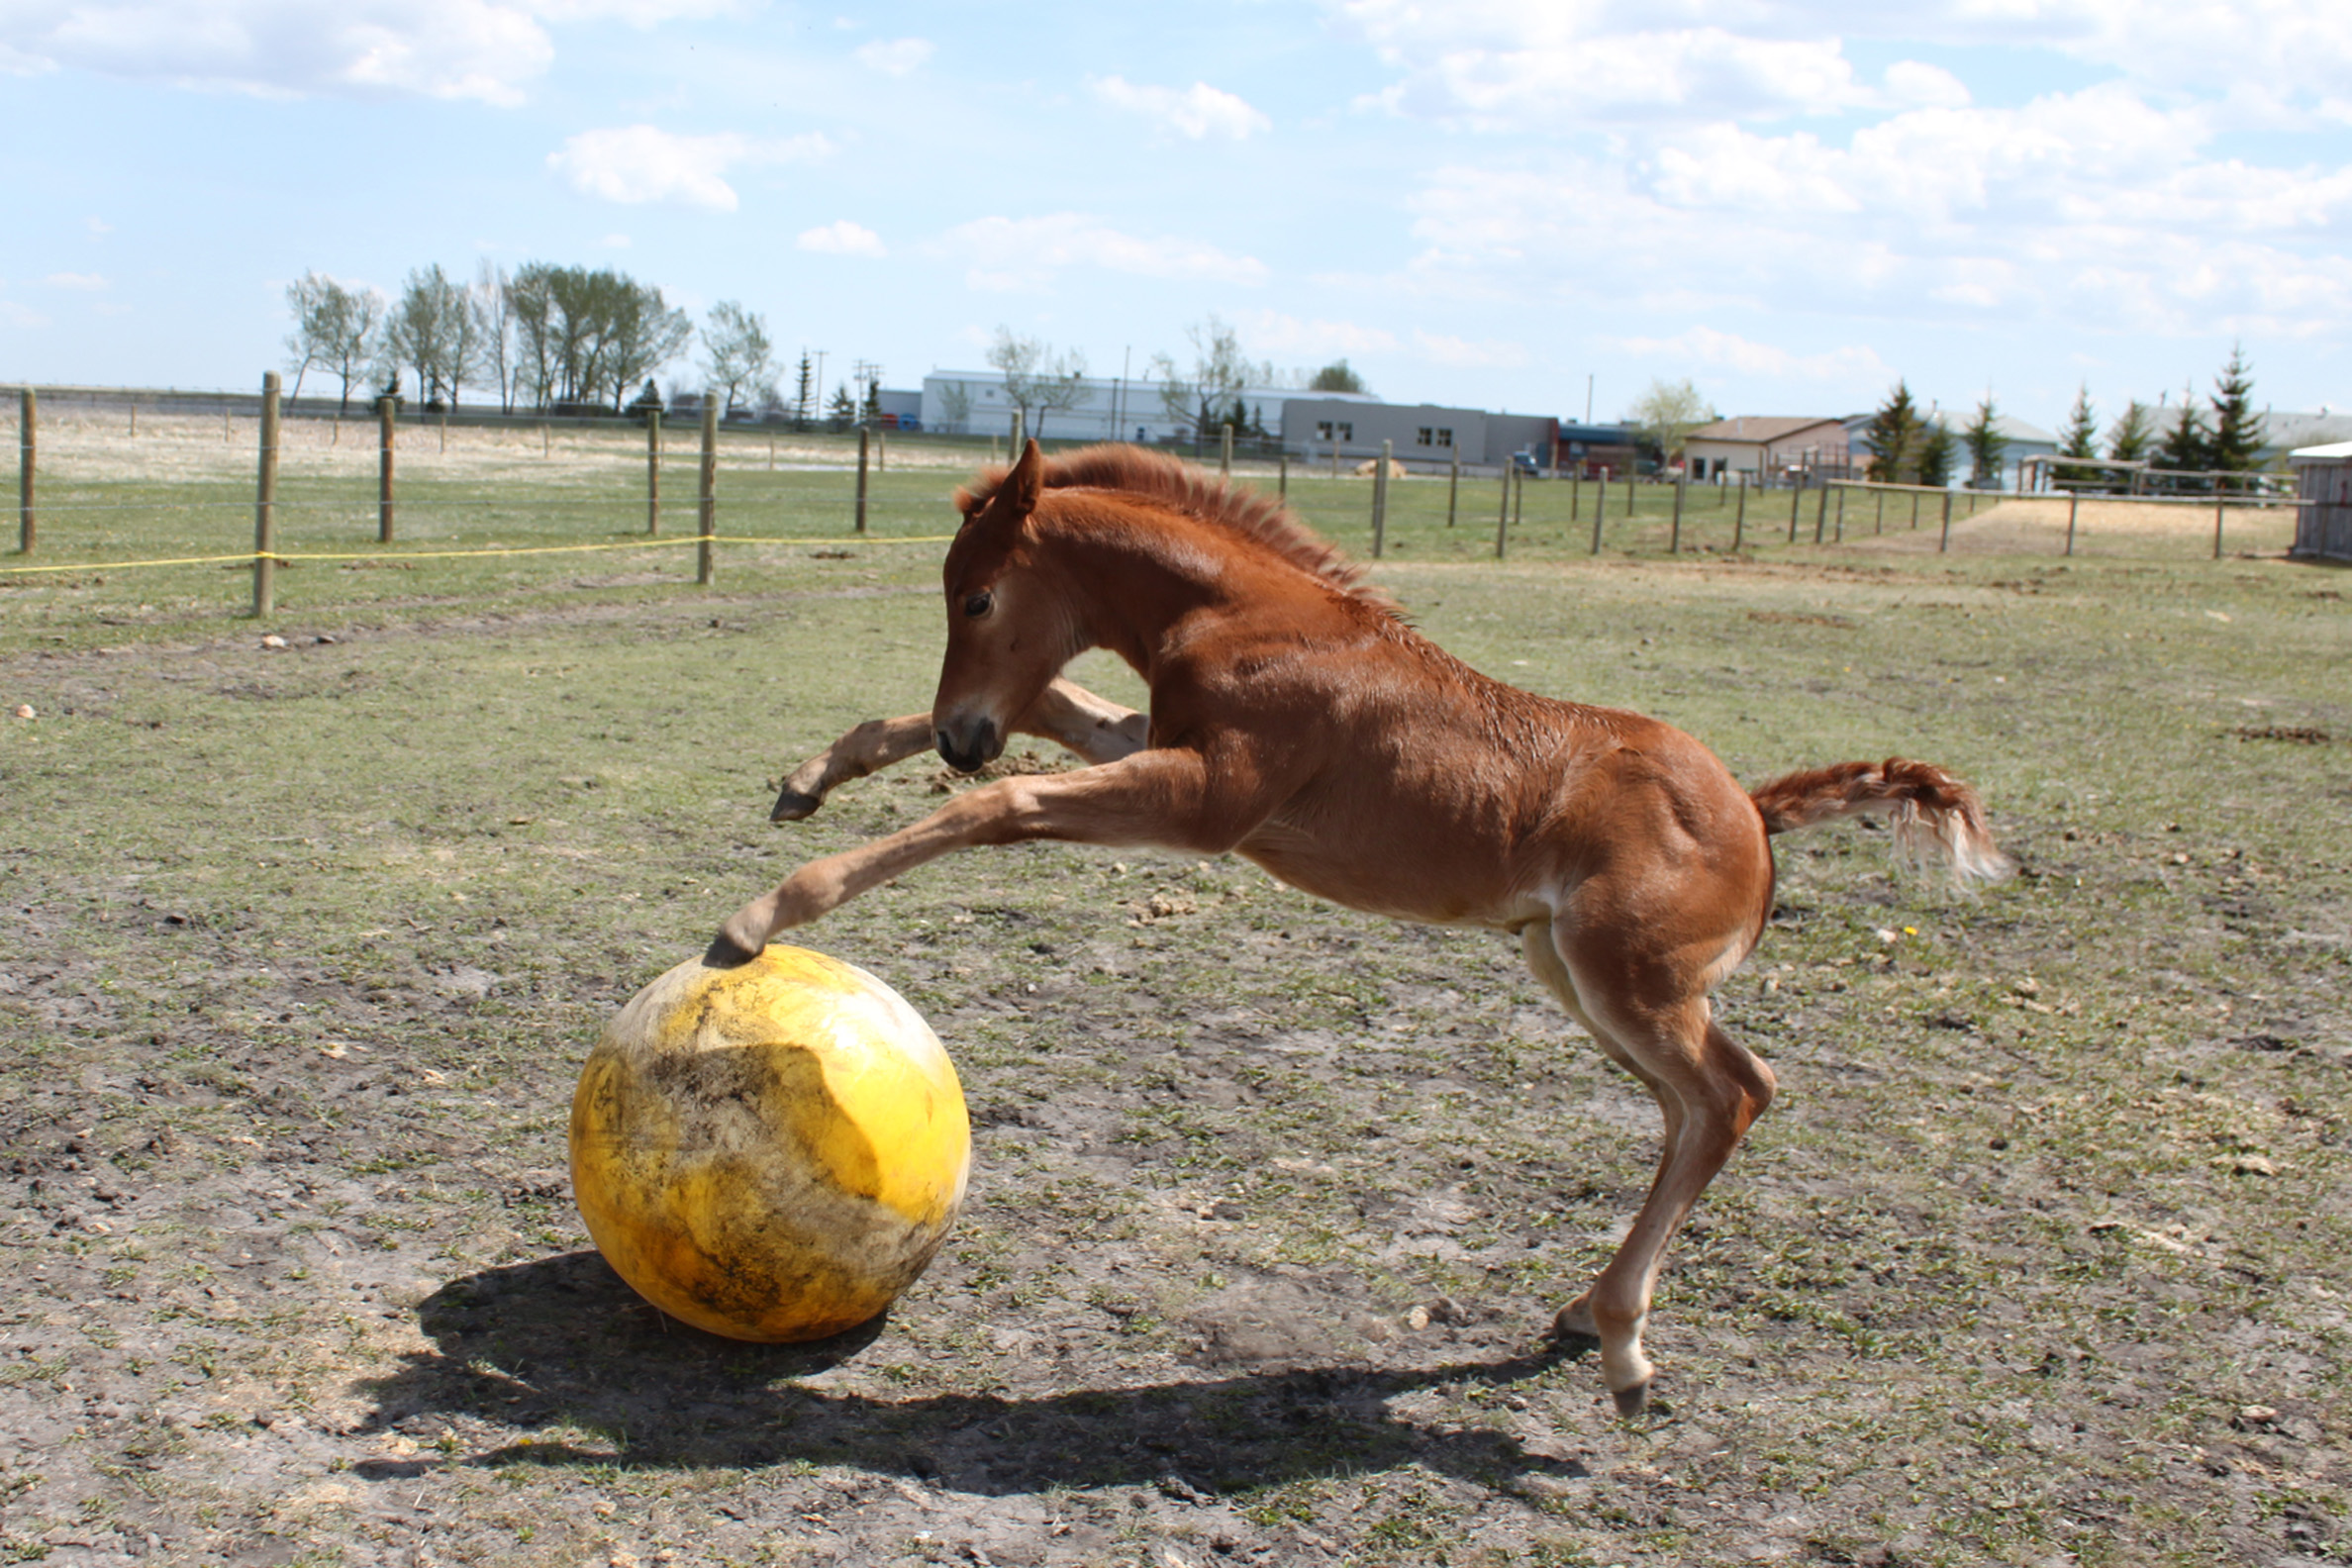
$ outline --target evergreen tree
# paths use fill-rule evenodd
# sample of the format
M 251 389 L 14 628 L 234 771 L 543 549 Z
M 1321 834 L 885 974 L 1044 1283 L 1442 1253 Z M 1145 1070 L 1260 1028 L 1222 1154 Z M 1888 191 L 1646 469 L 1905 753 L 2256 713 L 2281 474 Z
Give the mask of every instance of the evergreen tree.
M 2192 388 L 2186 390 L 2178 419 L 2164 434 L 2154 452 L 2154 467 L 2182 474 L 2200 474 L 2212 467 L 2212 436 L 2196 405 Z M 2210 488 L 2209 482 L 2202 478 L 2190 479 L 2175 478 L 2167 481 L 2167 487 L 2175 491 L 2203 492 Z
M 2059 435 L 2058 456 L 2094 458 L 2098 456 L 2098 428 L 2094 410 L 2085 383 L 2080 386 L 2077 398 Z M 2100 470 L 2061 465 L 2055 469 L 2054 478 L 2061 486 L 2075 486 L 2096 482 Z
M 795 429 L 805 429 L 813 414 L 817 396 L 811 355 L 805 348 L 799 359 L 796 375 L 796 390 L 793 408 Z
M 857 404 L 845 383 L 837 387 L 829 409 L 830 423 L 834 430 L 847 430 L 857 421 Z
M 1917 443 L 1917 483 L 1934 487 L 1943 487 L 1949 484 L 1957 443 L 1949 427 L 1938 417 L 1925 422 L 1924 431 Z
M 2134 399 L 2127 402 L 2126 410 L 2110 430 L 2107 437 L 2107 455 L 2110 460 L 2136 462 L 2147 458 L 2154 441 L 2150 412 L 2145 405 Z
M 2008 442 L 1998 428 L 1998 415 L 1992 395 L 1989 390 L 1962 436 L 1971 457 L 1970 487 L 1982 490 L 2001 488 L 2002 459 Z
M 2216 380 L 2211 402 L 2215 422 L 2206 449 L 2208 467 L 2231 474 L 2252 473 L 2260 467 L 2260 451 L 2263 443 L 2262 417 L 2253 410 L 2251 402 L 2252 383 L 2250 369 L 2243 356 L 2242 345 L 2233 345 L 2232 354 Z
M 1905 381 L 1900 380 L 1888 399 L 1874 414 L 1863 436 L 1872 452 L 1871 478 L 1883 483 L 1917 482 L 1919 444 L 1924 433 L 1922 423 Z

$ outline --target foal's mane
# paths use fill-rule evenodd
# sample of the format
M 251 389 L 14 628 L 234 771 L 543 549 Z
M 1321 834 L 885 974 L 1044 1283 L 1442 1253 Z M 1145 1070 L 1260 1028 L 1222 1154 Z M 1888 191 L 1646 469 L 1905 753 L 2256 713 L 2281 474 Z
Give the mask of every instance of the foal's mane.
M 1046 458 L 1041 479 L 1044 489 L 1096 489 L 1137 498 L 1259 544 L 1354 600 L 1393 615 L 1398 608 L 1386 594 L 1363 583 L 1364 569 L 1297 520 L 1279 500 L 1237 486 L 1172 456 L 1122 443 L 1105 443 Z M 968 520 L 985 508 L 1011 470 L 993 464 L 957 493 L 956 505 Z

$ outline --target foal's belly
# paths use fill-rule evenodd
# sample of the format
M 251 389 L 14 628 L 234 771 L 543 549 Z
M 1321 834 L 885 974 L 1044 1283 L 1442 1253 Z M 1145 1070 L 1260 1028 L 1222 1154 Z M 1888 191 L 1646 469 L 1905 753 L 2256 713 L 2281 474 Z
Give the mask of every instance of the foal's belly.
M 1512 928 L 1548 914 L 1548 907 L 1514 886 L 1503 855 L 1466 856 L 1402 836 L 1338 846 L 1279 822 L 1264 825 L 1236 846 L 1237 852 L 1285 883 L 1320 898 L 1368 913 L 1426 924 Z

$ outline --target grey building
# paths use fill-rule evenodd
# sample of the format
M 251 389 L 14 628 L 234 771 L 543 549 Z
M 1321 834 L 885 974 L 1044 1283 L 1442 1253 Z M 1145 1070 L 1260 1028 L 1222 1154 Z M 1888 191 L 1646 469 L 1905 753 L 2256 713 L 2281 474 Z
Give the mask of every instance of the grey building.
M 1280 438 L 1291 453 L 1311 459 L 1330 457 L 1335 443 L 1343 463 L 1379 457 L 1383 441 L 1390 442 L 1394 457 L 1410 465 L 1438 466 L 1454 461 L 1499 467 L 1523 452 L 1547 469 L 1552 465 L 1559 423 L 1550 416 L 1491 414 L 1481 410 L 1433 405 L 1403 405 L 1312 395 L 1289 397 L 1281 406 Z

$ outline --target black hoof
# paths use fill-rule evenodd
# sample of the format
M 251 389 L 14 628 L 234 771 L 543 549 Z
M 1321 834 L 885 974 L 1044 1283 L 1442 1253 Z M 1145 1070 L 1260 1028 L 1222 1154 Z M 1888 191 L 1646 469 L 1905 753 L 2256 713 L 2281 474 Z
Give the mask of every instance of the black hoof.
M 771 811 L 770 822 L 787 822 L 803 820 L 815 814 L 823 804 L 822 799 L 787 787 L 781 791 Z
M 1646 1379 L 1625 1389 L 1612 1391 L 1617 1415 L 1624 1419 L 1630 1419 L 1641 1415 L 1648 1406 L 1651 1380 Z
M 731 968 L 749 962 L 757 956 L 756 952 L 745 948 L 723 931 L 707 946 L 703 961 L 712 967 Z

